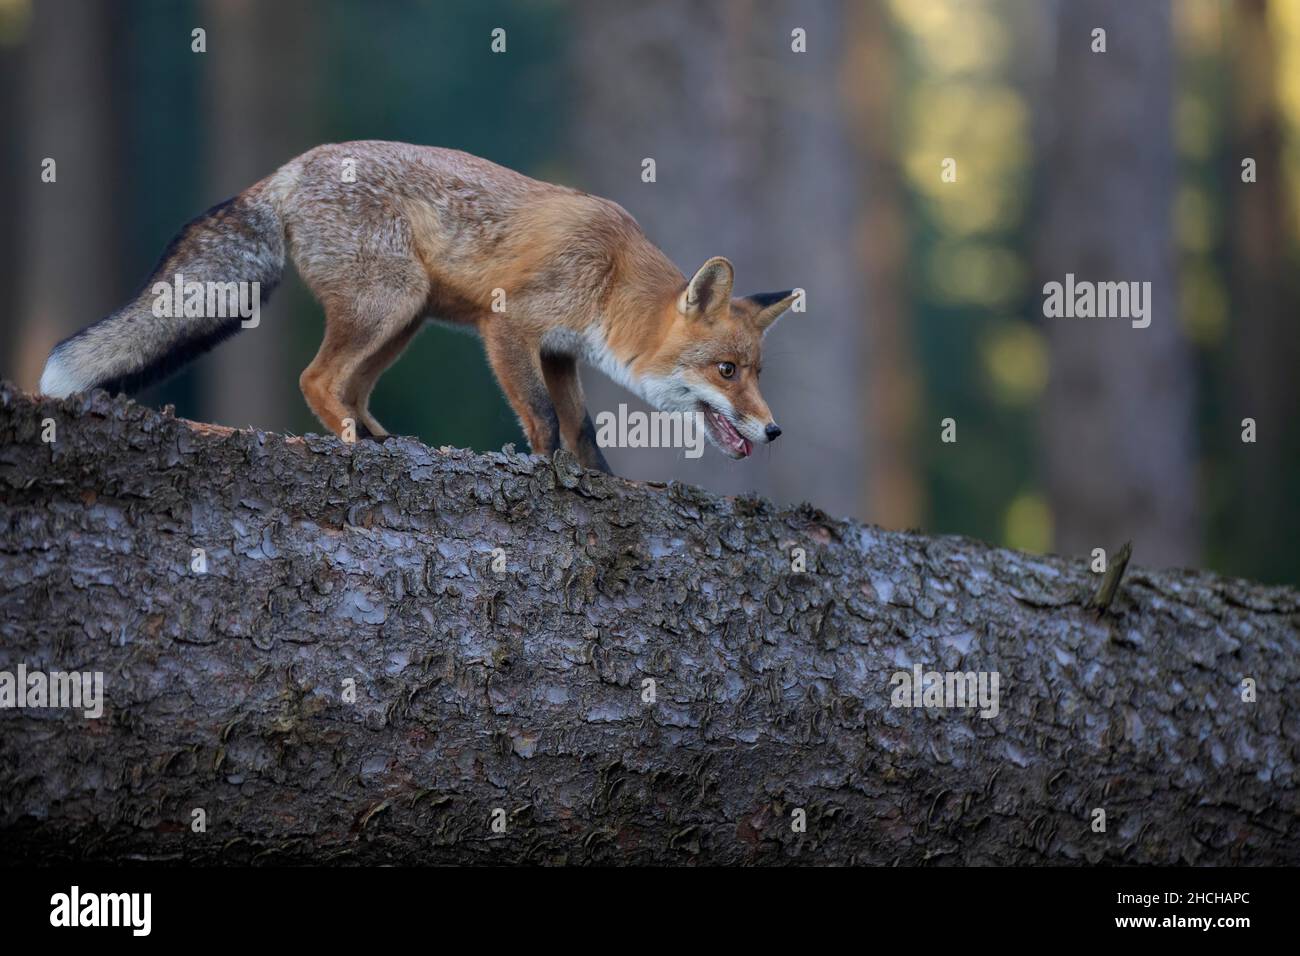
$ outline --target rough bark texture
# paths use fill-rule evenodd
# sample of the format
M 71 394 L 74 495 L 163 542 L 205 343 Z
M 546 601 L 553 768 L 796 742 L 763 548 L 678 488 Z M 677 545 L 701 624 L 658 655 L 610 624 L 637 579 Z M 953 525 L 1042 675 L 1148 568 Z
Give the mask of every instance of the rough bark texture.
M 707 863 L 1300 863 L 1295 779 L 1300 594 L 1200 572 L 1129 569 L 1107 614 L 1084 607 L 1099 582 L 1081 563 L 836 521 L 810 506 L 780 511 L 761 499 L 718 497 L 692 487 L 640 485 L 577 469 L 571 459 L 430 449 L 410 440 L 355 444 L 194 425 L 105 394 L 43 401 L 0 387 L 0 668 L 103 671 L 107 706 L 98 721 L 60 710 L 0 710 L 0 853 L 6 861 L 92 860 Z M 940 670 L 999 672 L 1000 714 L 890 707 L 890 676 L 917 663 Z M 808 549 L 808 573 L 791 571 L 792 548 Z M 190 572 L 194 547 L 206 549 L 208 573 Z M 1242 702 L 1240 684 L 1255 679 L 1258 702 Z M 207 832 L 191 832 L 193 809 L 207 812 Z M 1093 808 L 1106 810 L 1106 832 L 1091 830 Z M 57 441 L 41 442 L 43 419 L 57 423 Z M 506 832 L 490 829 L 494 807 L 505 810 Z M 792 832 L 792 813 L 803 808 L 808 830 Z M 493 548 L 505 552 L 505 573 L 492 572 Z M 656 703 L 643 702 L 644 679 L 656 681 Z M 342 699 L 346 679 L 356 680 L 356 703 Z

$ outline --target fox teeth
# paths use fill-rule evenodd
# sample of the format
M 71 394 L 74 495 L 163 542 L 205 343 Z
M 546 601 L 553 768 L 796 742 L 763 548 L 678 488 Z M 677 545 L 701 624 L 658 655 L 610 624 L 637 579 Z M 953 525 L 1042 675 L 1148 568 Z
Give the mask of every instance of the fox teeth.
M 733 424 L 726 417 L 710 407 L 705 413 L 714 430 L 716 436 L 725 447 L 736 453 L 738 457 L 746 457 L 752 452 L 752 443 L 740 434 Z

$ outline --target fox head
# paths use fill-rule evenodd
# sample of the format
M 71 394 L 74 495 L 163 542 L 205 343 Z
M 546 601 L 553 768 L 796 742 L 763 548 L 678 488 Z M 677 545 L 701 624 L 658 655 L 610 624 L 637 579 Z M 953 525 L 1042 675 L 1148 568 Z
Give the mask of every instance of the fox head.
M 707 260 L 668 306 L 665 323 L 669 331 L 646 366 L 651 370 L 645 392 L 647 399 L 660 410 L 702 414 L 709 440 L 721 451 L 736 460 L 749 456 L 756 445 L 772 442 L 782 433 L 758 388 L 762 367 L 761 348 L 764 335 L 797 298 L 794 290 L 732 298 L 733 268 L 727 258 L 715 257 Z

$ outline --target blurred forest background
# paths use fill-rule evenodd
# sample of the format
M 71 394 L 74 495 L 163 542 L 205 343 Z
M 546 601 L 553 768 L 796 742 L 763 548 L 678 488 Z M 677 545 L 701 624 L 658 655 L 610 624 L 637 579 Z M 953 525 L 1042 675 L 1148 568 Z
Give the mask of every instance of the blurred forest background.
M 418 0 L 0 0 L 0 94 L 4 115 L 0 240 L 0 374 L 32 389 L 51 345 L 126 301 L 182 223 L 319 142 L 377 137 L 465 149 L 525 173 L 617 199 L 686 273 L 717 253 L 736 263 L 738 293 L 805 287 L 809 311 L 785 317 L 768 338 L 763 390 L 786 434 L 747 462 L 628 449 L 608 455 L 620 475 L 689 481 L 729 494 L 753 489 L 783 502 L 808 500 L 832 514 L 1083 557 L 1133 537 L 1138 564 L 1199 566 L 1267 581 L 1300 582 L 1300 424 L 1296 421 L 1300 189 L 1300 6 L 1298 0 L 895 0 L 891 2 Z M 260 323 L 141 399 L 194 419 L 283 431 L 319 431 L 296 387 L 319 342 L 321 313 L 290 269 Z M 430 325 L 379 386 L 372 407 L 388 429 L 439 445 L 527 448 L 473 338 Z M 1155 306 L 1150 329 L 1133 330 L 1125 320 L 1043 319 L 1041 287 L 1070 273 L 1097 280 L 1151 281 Z M 634 399 L 591 370 L 584 375 L 592 414 Z M 57 184 L 40 182 L 42 158 L 57 159 Z M 957 443 L 940 442 L 941 419 L 957 420 Z M 657 182 L 641 182 L 642 158 L 656 159 Z M 1244 417 L 1258 422 L 1258 442 L 1241 442 Z M 506 29 L 506 53 L 491 52 L 491 30 Z M 1242 158 L 1256 160 L 1257 182 L 1242 183 Z M 1107 52 L 1091 52 L 1095 27 L 1107 30 Z M 193 28 L 206 30 L 206 53 L 191 52 Z M 794 29 L 806 30 L 807 52 L 791 51 Z M 956 160 L 956 182 L 940 176 L 946 158 Z

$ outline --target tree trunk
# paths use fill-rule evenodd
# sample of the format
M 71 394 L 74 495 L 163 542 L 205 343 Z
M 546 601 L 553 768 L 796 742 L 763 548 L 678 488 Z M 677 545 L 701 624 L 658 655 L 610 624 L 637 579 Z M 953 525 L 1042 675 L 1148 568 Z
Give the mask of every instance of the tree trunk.
M 1051 366 L 1041 423 L 1046 478 L 1060 553 L 1082 555 L 1132 536 L 1147 560 L 1158 566 L 1195 564 L 1199 539 L 1193 434 L 1194 378 L 1190 348 L 1180 327 L 1171 220 L 1176 177 L 1171 116 L 1174 70 L 1169 3 L 1133 3 L 1128 0 L 1079 0 L 1056 7 L 1058 50 L 1052 95 L 1040 101 L 1051 109 L 1042 187 L 1044 215 L 1039 282 L 1065 282 L 1067 273 L 1088 282 L 1150 282 L 1149 328 L 1133 328 L 1126 318 L 1045 318 Z M 1093 52 L 1093 29 L 1105 29 L 1106 52 Z
M 14 348 L 6 365 L 16 381 L 35 389 L 50 351 L 60 340 L 117 308 L 123 292 L 115 265 L 120 236 L 116 215 L 121 212 L 113 190 L 104 185 L 116 181 L 118 129 L 124 124 L 115 99 L 114 69 L 121 56 L 112 39 L 119 13 L 107 4 L 83 4 L 68 0 L 53 0 L 33 5 L 30 38 L 23 52 L 22 117 L 25 141 L 20 163 L 22 238 L 19 249 L 20 302 Z M 46 159 L 54 160 L 54 182 L 43 180 Z
M 861 365 L 869 311 L 864 295 L 858 226 L 862 173 L 847 114 L 830 91 L 839 90 L 845 59 L 846 6 L 838 0 L 796 3 L 785 0 L 734 0 L 705 4 L 683 0 L 635 5 L 586 0 L 577 7 L 572 45 L 576 92 L 573 159 L 578 171 L 574 186 L 618 201 L 688 276 L 714 254 L 728 257 L 736 267 L 736 295 L 805 288 L 807 311 L 784 316 L 765 339 L 762 392 L 784 434 L 770 452 L 762 450 L 741 467 L 720 456 L 689 460 L 677 449 L 611 449 L 605 453 L 615 473 L 636 478 L 669 476 L 729 492 L 756 491 L 783 503 L 814 499 L 832 515 L 859 514 L 863 504 L 864 427 Z M 640 401 L 598 375 L 585 380 L 592 416 L 623 404 L 644 409 Z M 793 52 L 791 32 L 797 28 L 806 32 L 807 52 Z M 642 161 L 655 160 L 655 182 L 642 182 Z M 837 468 L 809 467 L 833 454 Z
M 890 528 L 915 528 L 922 524 L 925 509 L 923 476 L 918 471 L 915 439 L 922 386 L 917 373 L 912 341 L 913 319 L 906 282 L 910 264 L 905 186 L 896 156 L 898 62 L 890 15 L 881 0 L 871 0 L 849 7 L 845 92 L 854 120 L 855 140 L 862 157 L 864 206 L 857 227 L 862 266 L 865 273 L 869 320 L 863 323 L 858 360 L 859 410 L 864 424 L 865 461 L 860 514 L 873 523 Z
M 759 498 L 721 498 L 687 486 L 642 485 L 578 469 L 571 459 L 430 449 L 411 440 L 355 444 L 195 425 L 103 393 L 42 401 L 0 385 L 0 629 L 0 671 L 102 671 L 105 706 L 99 720 L 58 708 L 0 710 L 0 842 L 5 860 L 711 863 L 1300 863 L 1296 784 L 1300 593 L 1197 572 L 1128 569 L 1108 610 L 1085 607 L 1098 582 L 1083 563 L 836 521 L 810 506 L 784 511 Z M 999 674 L 999 713 L 893 707 L 893 675 L 912 668 Z M 807 571 L 792 571 L 792 549 L 807 550 Z M 206 574 L 192 571 L 194 548 L 205 549 Z M 1242 701 L 1245 678 L 1256 682 L 1257 701 Z
M 1228 524 L 1231 553 L 1243 573 L 1272 574 L 1282 580 L 1299 569 L 1279 567 L 1275 556 L 1270 556 L 1270 543 L 1300 536 L 1300 511 L 1295 501 L 1296 462 L 1300 461 L 1300 426 L 1294 413 L 1300 402 L 1295 370 L 1300 364 L 1300 344 L 1294 330 L 1297 295 L 1294 223 L 1290 221 L 1282 118 L 1277 107 L 1276 55 L 1268 18 L 1268 5 L 1262 0 L 1241 0 L 1230 8 L 1233 95 L 1226 190 L 1231 211 L 1231 411 L 1226 417 L 1225 444 L 1234 451 Z M 1256 420 L 1258 442 L 1244 445 L 1240 439 L 1243 418 Z M 1256 181 L 1243 183 L 1241 161 L 1248 157 L 1256 162 Z
M 318 46 L 318 8 L 303 0 L 256 3 L 251 0 L 205 0 L 202 7 L 211 53 L 206 89 L 210 198 L 213 203 L 242 191 L 314 145 L 311 118 L 321 56 Z M 286 427 L 301 401 L 296 386 L 297 370 L 285 375 L 294 312 L 302 311 L 303 289 L 296 283 L 286 283 L 262 313 L 258 327 L 232 338 L 206 360 L 201 371 L 203 416 L 210 421 L 237 426 Z

